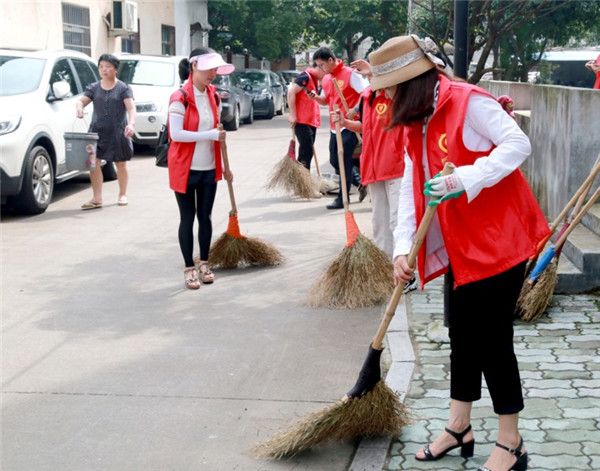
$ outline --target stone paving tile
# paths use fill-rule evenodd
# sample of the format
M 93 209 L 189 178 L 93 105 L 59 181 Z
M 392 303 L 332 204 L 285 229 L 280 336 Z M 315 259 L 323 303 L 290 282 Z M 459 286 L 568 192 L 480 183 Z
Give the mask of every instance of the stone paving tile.
M 577 295 L 554 295 L 546 315 L 531 324 L 515 320 L 515 347 L 520 365 L 525 397 L 525 410 L 521 413 L 520 424 L 530 457 L 528 470 L 533 471 L 567 471 L 600 470 L 600 293 Z M 442 460 L 431 462 L 420 462 L 413 459 L 416 451 L 436 437 L 445 425 L 449 412 L 449 348 L 447 344 L 431 342 L 427 335 L 428 325 L 443 318 L 443 298 L 441 278 L 427 285 L 426 291 L 415 291 L 406 297 L 409 330 L 416 358 L 415 370 L 406 399 L 407 408 L 411 411 L 414 421 L 404 429 L 401 435 L 393 439 L 382 471 L 417 470 L 451 471 L 462 470 L 474 470 L 484 463 L 494 444 L 497 430 L 497 417 L 493 412 L 487 389 L 482 390 L 482 399 L 473 405 L 472 424 L 477 443 L 474 457 L 468 460 L 460 457 L 458 449 L 451 452 Z

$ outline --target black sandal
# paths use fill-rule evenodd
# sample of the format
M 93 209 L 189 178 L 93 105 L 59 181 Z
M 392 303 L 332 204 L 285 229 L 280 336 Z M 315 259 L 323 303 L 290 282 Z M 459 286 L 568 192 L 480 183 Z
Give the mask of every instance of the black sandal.
M 526 471 L 528 464 L 528 456 L 527 452 L 521 452 L 523 444 L 522 436 L 520 442 L 516 449 L 512 449 L 504 445 L 497 442 L 496 441 L 495 446 L 500 448 L 504 450 L 517 457 L 517 461 L 515 463 L 510 469 L 509 471 Z M 479 467 L 477 471 L 493 471 L 488 468 L 484 466 Z
M 465 430 L 459 433 L 453 431 L 445 427 L 445 431 L 457 440 L 457 444 L 449 447 L 436 455 L 432 455 L 428 444 L 424 446 L 423 451 L 425 455 L 423 459 L 415 456 L 416 461 L 434 461 L 442 458 L 450 451 L 459 447 L 461 447 L 461 457 L 466 458 L 472 457 L 474 453 L 475 439 L 463 443 L 464 436 L 472 429 L 470 424 Z

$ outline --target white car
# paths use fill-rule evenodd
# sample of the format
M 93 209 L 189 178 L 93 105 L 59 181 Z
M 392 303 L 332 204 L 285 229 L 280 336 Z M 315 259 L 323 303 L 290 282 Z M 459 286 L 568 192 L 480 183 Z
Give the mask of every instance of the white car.
M 0 171 L 2 204 L 11 201 L 22 212 L 29 214 L 43 213 L 50 203 L 55 184 L 80 174 L 81 171 L 67 169 L 64 134 L 70 132 L 83 133 L 87 132 L 93 112 L 93 105 L 85 107 L 83 120 L 76 118 L 75 102 L 89 84 L 99 80 L 96 63 L 83 53 L 69 50 L 55 50 L 25 51 L 0 49 Z M 108 180 L 116 178 L 116 170 L 113 164 L 103 166 L 104 177 Z
M 135 133 L 133 137 L 134 143 L 143 145 L 156 146 L 162 127 L 166 124 L 170 95 L 182 85 L 178 71 L 179 63 L 184 56 L 158 56 L 134 54 L 122 54 L 118 56 L 120 63 L 118 78 L 129 85 L 133 92 L 137 115 Z

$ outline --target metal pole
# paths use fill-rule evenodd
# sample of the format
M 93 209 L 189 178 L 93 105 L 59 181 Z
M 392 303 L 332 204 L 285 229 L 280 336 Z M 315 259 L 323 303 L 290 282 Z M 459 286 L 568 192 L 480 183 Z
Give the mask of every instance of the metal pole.
M 468 28 L 468 21 L 469 9 L 468 0 L 455 0 L 454 3 L 454 60 L 454 75 L 467 80 L 467 73 L 468 69 L 467 58 Z

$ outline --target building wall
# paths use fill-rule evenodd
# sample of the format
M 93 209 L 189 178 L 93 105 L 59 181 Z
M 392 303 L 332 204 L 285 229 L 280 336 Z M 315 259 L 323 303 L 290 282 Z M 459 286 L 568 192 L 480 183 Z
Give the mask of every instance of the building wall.
M 514 98 L 519 123 L 530 139 L 532 146 L 532 154 L 525 162 L 522 167 L 542 209 L 549 219 L 555 219 L 589 174 L 600 151 L 600 135 L 598 131 L 600 120 L 600 91 L 584 88 L 544 85 L 532 85 L 498 81 L 486 81 L 479 84 L 496 97 L 506 94 Z M 595 190 L 599 186 L 600 182 L 596 181 L 591 190 Z
M 6 48 L 49 49 L 64 49 L 63 37 L 62 2 L 58 0 L 40 0 L 36 1 L 16 0 L 0 0 L 0 47 Z M 176 37 L 176 49 L 189 47 L 189 23 L 182 17 L 183 24 L 175 25 L 174 0 L 137 0 L 138 7 L 140 54 L 161 54 L 161 25 L 176 26 L 176 36 L 178 29 L 184 29 L 187 24 L 188 37 Z M 95 60 L 103 53 L 118 53 L 122 51 L 121 37 L 112 35 L 106 21 L 107 14 L 112 10 L 112 0 L 67 0 L 69 4 L 81 6 L 89 9 L 90 15 L 91 57 Z M 206 7 L 206 0 L 196 0 L 196 8 L 203 2 Z M 180 41 L 186 44 L 180 45 Z

